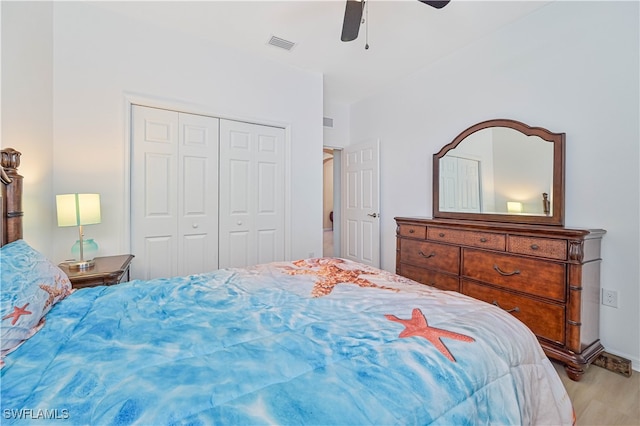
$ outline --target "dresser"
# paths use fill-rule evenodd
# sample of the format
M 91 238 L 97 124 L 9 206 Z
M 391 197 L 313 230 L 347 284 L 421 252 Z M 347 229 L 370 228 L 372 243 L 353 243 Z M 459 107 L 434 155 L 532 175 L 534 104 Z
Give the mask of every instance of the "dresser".
M 599 320 L 601 241 L 605 231 L 600 229 L 573 229 L 560 226 L 490 222 L 467 220 L 397 217 L 397 240 L 396 273 L 424 284 L 444 290 L 456 291 L 497 306 L 514 315 L 534 332 L 547 356 L 564 363 L 568 376 L 578 381 L 589 365 L 604 349 L 599 339 Z

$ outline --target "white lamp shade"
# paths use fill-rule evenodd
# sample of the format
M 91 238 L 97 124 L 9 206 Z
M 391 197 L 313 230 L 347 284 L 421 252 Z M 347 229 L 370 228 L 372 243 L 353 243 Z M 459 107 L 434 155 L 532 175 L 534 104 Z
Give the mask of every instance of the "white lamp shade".
M 522 213 L 523 211 L 523 206 L 521 202 L 516 202 L 510 201 L 508 202 L 507 203 L 507 209 L 508 213 Z
M 101 222 L 100 201 L 100 194 L 63 194 L 56 196 L 58 226 L 61 227 L 96 224 Z

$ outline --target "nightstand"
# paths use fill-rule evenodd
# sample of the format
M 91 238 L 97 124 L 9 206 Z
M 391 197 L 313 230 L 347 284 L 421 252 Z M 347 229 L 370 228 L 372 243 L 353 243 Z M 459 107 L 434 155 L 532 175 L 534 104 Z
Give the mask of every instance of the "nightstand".
M 113 285 L 128 281 L 130 264 L 134 256 L 128 254 L 114 256 L 96 257 L 94 266 L 88 269 L 82 270 L 70 270 L 68 266 L 64 262 L 58 265 L 67 275 L 71 283 L 73 288 L 81 288 L 98 286 L 103 285 Z

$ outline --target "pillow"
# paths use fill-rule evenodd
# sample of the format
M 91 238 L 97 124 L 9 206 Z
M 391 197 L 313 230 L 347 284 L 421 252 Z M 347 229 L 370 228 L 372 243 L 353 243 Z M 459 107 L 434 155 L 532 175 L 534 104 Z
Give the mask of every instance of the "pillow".
M 54 304 L 71 293 L 71 284 L 66 274 L 43 255 L 29 246 L 24 240 L 17 240 L 0 248 L 0 268 L 1 284 L 0 291 L 1 345 L 0 352 L 2 357 L 18 347 L 23 342 L 37 332 L 44 323 L 44 317 Z

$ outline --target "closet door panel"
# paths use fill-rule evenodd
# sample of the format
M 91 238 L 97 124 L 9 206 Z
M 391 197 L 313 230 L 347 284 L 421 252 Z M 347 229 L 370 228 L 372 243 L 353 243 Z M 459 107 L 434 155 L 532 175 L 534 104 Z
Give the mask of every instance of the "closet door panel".
M 199 273 L 218 269 L 218 161 L 219 120 L 215 118 L 135 105 L 132 108 L 131 214 L 132 234 L 132 252 L 137 256 L 131 267 L 131 277 L 146 279 Z
M 143 192 L 144 202 L 143 209 L 145 217 L 162 218 L 171 220 L 173 213 L 173 207 L 172 199 L 174 195 L 171 186 L 171 182 L 174 172 L 174 161 L 171 155 L 162 153 L 153 152 L 149 152 L 144 154 L 144 185 Z M 157 190 L 149 190 L 150 187 L 154 187 L 158 186 Z
M 240 267 L 255 263 L 252 247 L 256 246 L 251 234 L 254 228 L 253 218 L 254 202 L 252 198 L 252 186 L 255 181 L 251 154 L 253 136 L 250 125 L 221 119 L 220 128 L 220 218 L 219 227 L 220 267 Z
M 285 222 L 284 201 L 284 129 L 227 120 L 220 121 L 220 267 L 243 266 L 284 259 L 284 226 Z
M 215 268 L 210 269 L 206 266 L 210 260 L 208 235 L 204 234 L 192 234 L 182 236 L 182 249 L 180 252 L 179 270 L 188 271 L 180 274 L 181 275 L 186 275 L 205 272 L 217 269 Z
M 262 215 L 270 215 L 277 214 L 277 187 L 278 183 L 276 174 L 277 170 L 277 165 L 263 162 L 258 164 L 258 183 L 259 187 L 258 198 L 258 213 Z
M 250 161 L 244 160 L 234 160 L 229 160 L 229 170 L 227 186 L 230 190 L 228 193 L 229 213 L 236 218 L 246 219 L 249 214 L 251 201 L 250 198 L 251 192 L 250 183 L 252 179 Z
M 226 216 L 225 226 L 221 218 L 220 229 L 221 237 L 220 241 L 221 259 L 221 267 L 240 267 L 255 263 L 250 256 L 251 238 L 250 232 L 254 227 L 252 221 L 251 208 L 251 169 L 249 160 L 241 159 L 233 159 L 228 162 L 229 174 L 224 174 L 225 166 L 221 167 L 222 186 L 221 191 L 221 214 Z M 245 157 L 244 152 L 237 153 L 241 157 Z
M 158 236 L 156 237 L 148 237 L 144 238 L 144 250 L 142 251 L 145 260 L 143 265 L 145 273 L 150 277 L 163 277 L 172 276 L 175 270 L 174 266 L 176 262 L 175 256 L 176 252 L 175 247 L 175 238 L 168 236 Z
M 273 229 L 263 230 L 258 231 L 257 237 L 258 253 L 258 258 L 257 263 L 266 263 L 273 262 L 278 260 L 282 260 L 275 257 L 278 252 L 278 239 L 277 230 Z
M 254 263 L 250 257 L 252 250 L 250 250 L 251 242 L 251 236 L 249 231 L 232 231 L 228 233 L 228 239 L 225 245 L 221 247 L 221 259 L 225 260 L 224 267 L 242 267 Z
M 284 129 L 262 126 L 256 126 L 256 135 L 257 143 L 255 159 L 257 172 L 256 215 L 256 232 L 257 244 L 256 263 L 262 263 L 284 260 L 284 231 L 285 223 L 284 200 Z
M 179 164 L 178 197 L 178 226 L 179 240 L 178 251 L 181 255 L 178 267 L 178 275 L 186 275 L 206 272 L 218 269 L 218 169 L 219 119 L 198 115 L 179 113 L 180 138 L 179 155 L 180 160 Z
M 136 257 L 130 268 L 132 277 L 146 279 L 162 276 L 174 276 L 177 272 L 178 229 L 177 222 L 177 187 L 175 183 L 178 178 L 177 164 L 178 142 L 178 117 L 175 112 L 133 105 L 132 110 L 131 213 L 132 239 L 132 250 Z

